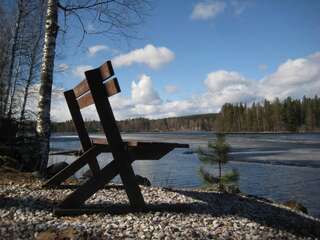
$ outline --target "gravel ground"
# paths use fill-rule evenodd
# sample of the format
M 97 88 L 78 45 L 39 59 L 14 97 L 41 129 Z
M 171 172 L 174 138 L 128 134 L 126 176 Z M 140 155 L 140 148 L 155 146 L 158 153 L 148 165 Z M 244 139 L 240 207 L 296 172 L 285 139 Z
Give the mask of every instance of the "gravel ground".
M 39 180 L 28 178 L 22 181 L 8 179 L 0 181 L 0 239 L 317 239 L 320 235 L 320 221 L 307 215 L 295 212 L 279 205 L 243 196 L 217 193 L 198 189 L 169 189 L 150 187 L 141 187 L 146 202 L 152 211 L 148 212 L 136 213 L 127 210 L 128 202 L 125 192 L 121 187 L 114 185 L 101 190 L 86 202 L 87 206 L 104 208 L 102 212 L 94 214 L 83 214 L 79 216 L 57 217 L 53 215 L 52 209 L 65 195 L 73 190 L 67 189 L 43 189 Z M 119 209 L 115 215 L 108 210 Z

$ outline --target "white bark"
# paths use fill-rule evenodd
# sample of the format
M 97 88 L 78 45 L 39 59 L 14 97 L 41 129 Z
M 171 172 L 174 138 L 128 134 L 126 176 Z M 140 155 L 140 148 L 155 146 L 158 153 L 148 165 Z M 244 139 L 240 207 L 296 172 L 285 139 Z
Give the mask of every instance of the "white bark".
M 50 118 L 51 98 L 53 78 L 54 62 L 55 54 L 56 40 L 58 32 L 58 0 L 48 0 L 47 3 L 45 33 L 44 45 L 43 50 L 43 57 L 41 69 L 41 75 L 39 95 L 38 111 L 37 120 L 37 126 L 36 128 L 40 143 L 40 156 L 39 163 L 37 167 L 44 174 L 46 174 L 46 170 L 48 159 L 49 148 L 50 128 Z

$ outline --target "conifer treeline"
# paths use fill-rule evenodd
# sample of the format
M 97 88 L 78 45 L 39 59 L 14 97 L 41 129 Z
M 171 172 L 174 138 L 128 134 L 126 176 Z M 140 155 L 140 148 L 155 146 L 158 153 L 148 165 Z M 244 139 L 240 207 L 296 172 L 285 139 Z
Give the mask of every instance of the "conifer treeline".
M 271 102 L 266 100 L 262 103 L 254 103 L 249 107 L 244 104 L 225 104 L 222 108 L 216 120 L 215 125 L 217 130 L 225 132 L 258 132 L 273 131 L 271 132 L 288 131 L 292 132 L 301 131 L 320 131 L 320 99 L 316 96 L 313 98 L 304 97 L 300 100 L 289 97 L 281 102 L 278 98 Z
M 316 95 L 313 99 L 305 97 L 300 100 L 289 97 L 282 101 L 276 99 L 271 102 L 266 100 L 262 103 L 254 103 L 250 106 L 243 104 L 224 104 L 219 114 L 206 114 L 178 117 L 151 120 L 144 118 L 130 119 L 117 122 L 121 131 L 128 132 L 168 131 L 212 131 L 235 132 L 274 132 L 289 131 L 293 132 L 300 131 L 320 131 L 320 100 Z M 60 123 L 53 123 L 52 128 L 53 132 L 74 132 L 75 130 L 72 121 L 67 121 Z M 100 123 L 96 121 L 87 121 L 86 125 L 89 132 L 100 132 L 101 128 Z
M 214 122 L 217 114 L 202 114 L 200 115 L 196 115 L 180 117 L 165 118 L 163 119 L 150 120 L 145 118 L 130 119 L 117 122 L 119 127 L 121 131 L 128 132 L 137 132 L 160 131 L 198 131 L 202 130 L 209 131 L 214 131 Z M 74 132 L 75 130 L 74 126 L 71 120 L 66 122 L 52 123 L 52 132 Z M 85 124 L 89 132 L 99 132 L 102 130 L 100 122 L 94 121 L 86 121 Z

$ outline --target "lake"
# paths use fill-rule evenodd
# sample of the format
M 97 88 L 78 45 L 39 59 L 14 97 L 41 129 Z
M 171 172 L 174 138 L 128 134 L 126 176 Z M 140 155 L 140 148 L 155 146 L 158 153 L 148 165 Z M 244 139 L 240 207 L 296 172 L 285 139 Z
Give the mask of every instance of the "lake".
M 304 134 L 227 134 L 226 139 L 231 146 L 230 161 L 225 167 L 226 170 L 237 169 L 240 174 L 239 186 L 241 191 L 245 193 L 267 198 L 280 202 L 288 201 L 292 199 L 300 202 L 307 207 L 311 215 L 320 217 L 320 133 Z M 154 186 L 162 186 L 180 188 L 189 188 L 198 187 L 202 185 L 199 169 L 202 165 L 196 154 L 192 153 L 187 149 L 175 149 L 160 160 L 146 161 L 135 161 L 133 165 L 136 174 L 147 177 Z M 186 143 L 190 144 L 190 148 L 195 150 L 199 147 L 206 147 L 208 141 L 214 140 L 215 134 L 208 132 L 175 132 L 173 133 L 138 133 L 122 134 L 124 139 L 132 139 Z M 52 135 L 51 146 L 52 151 L 61 150 L 80 149 L 80 144 L 77 136 L 66 134 Z M 61 161 L 71 162 L 76 157 L 70 156 L 50 156 L 50 163 Z M 111 159 L 111 154 L 102 154 L 97 158 L 101 167 L 108 163 Z M 76 177 L 80 177 L 89 167 L 76 172 Z M 104 137 L 98 134 L 91 134 L 95 137 Z M 216 171 L 215 167 L 208 170 Z M 118 182 L 119 178 L 114 180 Z

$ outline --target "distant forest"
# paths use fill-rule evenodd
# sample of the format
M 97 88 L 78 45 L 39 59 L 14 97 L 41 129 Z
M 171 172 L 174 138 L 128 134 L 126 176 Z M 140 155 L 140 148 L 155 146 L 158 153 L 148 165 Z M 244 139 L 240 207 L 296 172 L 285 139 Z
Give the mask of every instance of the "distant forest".
M 233 104 L 227 103 L 223 105 L 219 113 L 204 114 L 151 120 L 144 118 L 140 118 L 118 121 L 119 128 L 124 132 L 137 132 L 160 131 L 209 131 L 232 132 L 293 132 L 320 131 L 320 100 L 316 95 L 313 99 L 305 97 L 300 100 L 289 97 L 282 101 L 276 99 L 271 102 L 267 100 L 247 106 L 245 103 Z M 74 132 L 75 130 L 72 121 L 65 121 L 67 122 L 52 123 L 52 132 Z M 89 121 L 85 123 L 89 132 L 100 132 L 101 128 L 100 123 L 96 121 Z
M 210 114 L 206 114 L 178 117 L 166 118 L 162 119 L 150 120 L 145 118 L 141 118 L 129 119 L 121 121 L 117 121 L 118 126 L 122 132 L 139 132 L 162 131 L 198 131 L 202 130 L 207 131 L 214 131 L 214 123 L 217 115 L 219 115 L 215 113 Z M 74 132 L 75 130 L 74 126 L 72 121 L 65 121 L 67 122 L 52 123 L 52 132 Z M 99 132 L 102 130 L 100 122 L 96 121 L 86 121 L 85 124 L 89 132 Z

